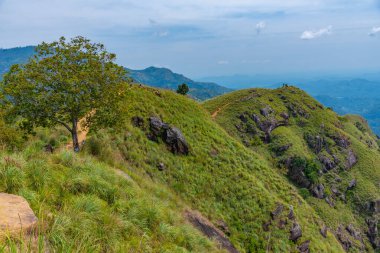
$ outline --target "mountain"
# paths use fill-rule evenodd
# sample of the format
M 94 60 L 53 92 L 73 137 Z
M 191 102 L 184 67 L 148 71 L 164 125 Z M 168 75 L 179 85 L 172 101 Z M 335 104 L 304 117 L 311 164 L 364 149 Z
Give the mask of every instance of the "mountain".
M 297 188 L 299 193 L 316 212 L 328 228 L 347 251 L 352 252 L 373 251 L 371 245 L 375 248 L 379 247 L 379 236 L 377 230 L 377 224 L 380 200 L 380 158 L 379 139 L 373 134 L 366 121 L 359 116 L 348 115 L 344 116 L 339 116 L 329 108 L 325 107 L 299 88 L 288 86 L 276 89 L 249 89 L 234 92 L 206 101 L 204 105 L 216 122 L 224 128 L 230 136 L 241 142 L 245 147 L 259 154 L 272 163 L 277 172 L 287 178 Z
M 0 76 L 9 70 L 10 66 L 14 65 L 12 64 L 22 63 L 26 62 L 34 53 L 34 48 L 36 47 L 30 46 L 26 47 L 20 47 L 8 49 L 0 49 Z
M 190 89 L 189 94 L 194 98 L 201 100 L 205 100 L 232 91 L 231 89 L 209 82 L 196 82 L 180 74 L 174 73 L 170 70 L 166 68 L 151 67 L 141 70 L 137 70 L 127 69 L 130 76 L 135 82 L 145 84 L 150 86 L 162 88 L 167 89 L 176 90 L 179 85 L 185 83 L 189 86 Z

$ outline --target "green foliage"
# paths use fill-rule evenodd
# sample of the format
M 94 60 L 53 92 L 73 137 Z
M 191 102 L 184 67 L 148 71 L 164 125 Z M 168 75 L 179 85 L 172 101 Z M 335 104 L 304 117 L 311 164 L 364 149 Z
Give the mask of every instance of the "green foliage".
M 53 126 L 62 123 L 72 134 L 74 138 L 77 134 L 77 125 L 80 119 L 86 117 L 85 128 L 93 123 L 100 125 L 113 123 L 117 122 L 117 103 L 122 97 L 126 89 L 125 82 L 127 80 L 125 70 L 114 63 L 115 55 L 107 52 L 102 44 L 92 43 L 87 39 L 82 37 L 75 37 L 68 43 L 63 36 L 59 41 L 48 43 L 43 43 L 36 47 L 36 55 L 23 65 L 13 65 L 10 70 L 4 77 L 1 90 L 4 96 L 4 102 L 9 104 L 8 116 L 22 116 L 22 125 L 25 129 L 30 131 L 37 126 Z M 73 143 L 75 149 L 78 143 Z
M 184 84 L 178 85 L 177 92 L 178 94 L 185 95 L 189 92 L 189 88 L 187 84 L 183 83 Z

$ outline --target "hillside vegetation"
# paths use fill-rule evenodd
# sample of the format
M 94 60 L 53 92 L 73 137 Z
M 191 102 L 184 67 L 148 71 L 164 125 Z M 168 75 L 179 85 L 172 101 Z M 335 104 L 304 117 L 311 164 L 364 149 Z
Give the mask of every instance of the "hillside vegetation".
M 379 209 L 380 189 L 379 191 L 380 172 L 379 142 L 362 117 L 349 115 L 341 117 L 330 109 L 323 106 L 304 92 L 294 87 L 285 86 L 276 90 L 262 89 L 251 89 L 234 92 L 205 102 L 204 106 L 229 135 L 240 141 L 245 146 L 266 158 L 276 169 L 278 173 L 283 175 L 293 184 L 335 235 L 345 249 L 352 252 L 370 251 L 379 246 L 377 223 Z
M 183 214 L 185 210 L 198 210 L 226 234 L 239 252 L 297 252 L 300 245 L 309 245 L 311 252 L 342 252 L 343 248 L 329 231 L 324 238 L 319 231 L 325 223 L 308 203 L 304 201 L 297 191 L 283 176 L 279 174 L 265 158 L 248 149 L 228 135 L 197 102 L 171 92 L 144 87 L 130 86 L 124 102 L 119 105 L 124 110 L 119 119 L 126 122 L 122 129 L 105 129 L 90 133 L 81 153 L 77 154 L 66 151 L 67 136 L 59 129 L 47 130 L 41 129 L 35 137 L 15 151 L 3 151 L 0 178 L 1 191 L 18 194 L 26 198 L 39 218 L 39 229 L 34 247 L 43 247 L 59 251 L 70 249 L 77 252 L 118 252 L 122 251 L 155 252 L 201 252 L 218 251 L 216 243 L 208 240 L 186 222 Z M 176 127 L 183 133 L 189 146 L 188 155 L 174 154 L 161 139 L 153 141 L 148 138 L 152 132 L 147 119 L 153 115 Z M 6 240 L 5 248 L 18 246 L 17 238 Z M 49 143 L 55 150 L 53 154 L 45 153 L 44 146 Z M 116 168 L 130 175 L 132 181 L 126 177 L 115 173 Z M 302 237 L 296 234 L 301 229 Z M 136 124 L 137 115 L 141 120 Z

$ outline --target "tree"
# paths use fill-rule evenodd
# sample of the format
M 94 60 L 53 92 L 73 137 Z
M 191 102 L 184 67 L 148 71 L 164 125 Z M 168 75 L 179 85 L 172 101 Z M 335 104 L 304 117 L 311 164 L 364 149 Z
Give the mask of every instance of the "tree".
M 177 92 L 179 94 L 185 95 L 189 92 L 189 88 L 187 84 L 183 83 L 184 84 L 178 85 Z
M 78 124 L 81 118 L 85 118 L 83 127 L 87 127 L 99 120 L 99 115 L 116 114 L 111 111 L 124 94 L 127 78 L 124 68 L 114 63 L 116 55 L 107 52 L 102 44 L 92 43 L 86 38 L 80 36 L 71 39 L 68 43 L 63 36 L 58 41 L 50 43 L 44 42 L 36 47 L 36 54 L 24 65 L 13 65 L 8 73 L 4 77 L 1 87 L 3 94 L 3 105 L 8 105 L 8 114 L 21 120 L 21 126 L 31 132 L 35 126 L 40 126 L 46 127 L 61 124 L 71 133 L 74 152 L 79 152 L 78 133 Z

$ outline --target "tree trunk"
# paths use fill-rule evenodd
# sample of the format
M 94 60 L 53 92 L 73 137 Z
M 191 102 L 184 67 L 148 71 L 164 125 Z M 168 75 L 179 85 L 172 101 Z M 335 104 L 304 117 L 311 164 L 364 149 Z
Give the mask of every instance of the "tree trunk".
M 79 152 L 80 150 L 80 148 L 78 140 L 77 126 L 78 122 L 77 119 L 73 119 L 72 122 L 72 136 L 73 146 L 74 152 Z

